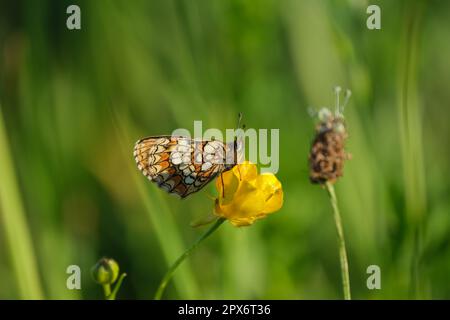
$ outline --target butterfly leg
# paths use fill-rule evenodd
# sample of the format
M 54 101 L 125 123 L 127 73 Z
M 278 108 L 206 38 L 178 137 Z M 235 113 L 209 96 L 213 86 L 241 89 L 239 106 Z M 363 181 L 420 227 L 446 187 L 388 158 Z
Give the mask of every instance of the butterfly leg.
M 222 187 L 222 195 L 223 199 L 225 197 L 224 190 L 225 186 L 224 188 L 223 173 L 219 174 L 222 176 L 220 176 Z

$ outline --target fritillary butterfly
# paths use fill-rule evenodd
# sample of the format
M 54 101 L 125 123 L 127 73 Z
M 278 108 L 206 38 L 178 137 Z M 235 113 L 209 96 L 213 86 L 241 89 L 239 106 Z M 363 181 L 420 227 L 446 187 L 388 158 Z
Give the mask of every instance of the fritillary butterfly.
M 137 142 L 134 149 L 134 156 L 139 170 L 149 179 L 168 192 L 183 198 L 202 189 L 206 185 L 221 173 L 229 170 L 238 163 L 241 153 L 242 144 L 237 140 L 227 144 L 217 140 L 207 141 L 193 139 L 181 136 L 154 136 L 142 139 Z

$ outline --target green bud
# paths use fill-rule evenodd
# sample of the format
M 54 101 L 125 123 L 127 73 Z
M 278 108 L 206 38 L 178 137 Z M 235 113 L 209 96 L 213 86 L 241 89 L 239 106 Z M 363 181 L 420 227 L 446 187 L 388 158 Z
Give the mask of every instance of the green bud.
M 119 266 L 115 260 L 108 258 L 102 258 L 92 267 L 91 272 L 93 279 L 98 283 L 102 285 L 113 284 L 117 280 L 119 273 Z

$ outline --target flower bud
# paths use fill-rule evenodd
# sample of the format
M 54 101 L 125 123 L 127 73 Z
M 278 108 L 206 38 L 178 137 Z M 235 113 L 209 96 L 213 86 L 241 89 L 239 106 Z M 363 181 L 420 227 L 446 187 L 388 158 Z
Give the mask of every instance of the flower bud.
M 113 284 L 117 280 L 119 273 L 119 266 L 115 260 L 108 258 L 102 258 L 92 267 L 91 272 L 93 279 L 98 283 L 102 285 Z

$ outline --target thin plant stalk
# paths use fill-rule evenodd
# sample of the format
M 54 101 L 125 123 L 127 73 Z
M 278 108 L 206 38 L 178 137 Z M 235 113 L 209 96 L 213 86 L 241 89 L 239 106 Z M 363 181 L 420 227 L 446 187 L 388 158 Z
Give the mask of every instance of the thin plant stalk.
M 110 296 L 111 292 L 111 285 L 109 284 L 104 284 L 103 287 L 105 298 L 108 298 Z
M 220 217 L 209 229 L 190 246 L 173 264 L 168 270 L 164 276 L 158 288 L 154 297 L 155 300 L 160 300 L 162 296 L 167 285 L 178 267 L 194 250 L 200 243 L 211 235 L 226 219 Z
M 109 300 L 116 300 L 116 296 L 121 286 L 124 279 L 127 275 L 126 273 L 122 273 L 117 281 L 117 282 L 112 290 L 110 285 L 106 285 L 109 287 L 104 287 L 105 295 L 106 299 Z
M 341 218 L 336 195 L 334 187 L 332 183 L 328 182 L 326 184 L 326 188 L 329 195 L 331 204 L 333 209 L 334 218 L 337 231 L 341 271 L 342 282 L 344 297 L 345 300 L 351 300 L 350 281 L 349 276 L 349 272 L 347 255 L 344 235 Z

